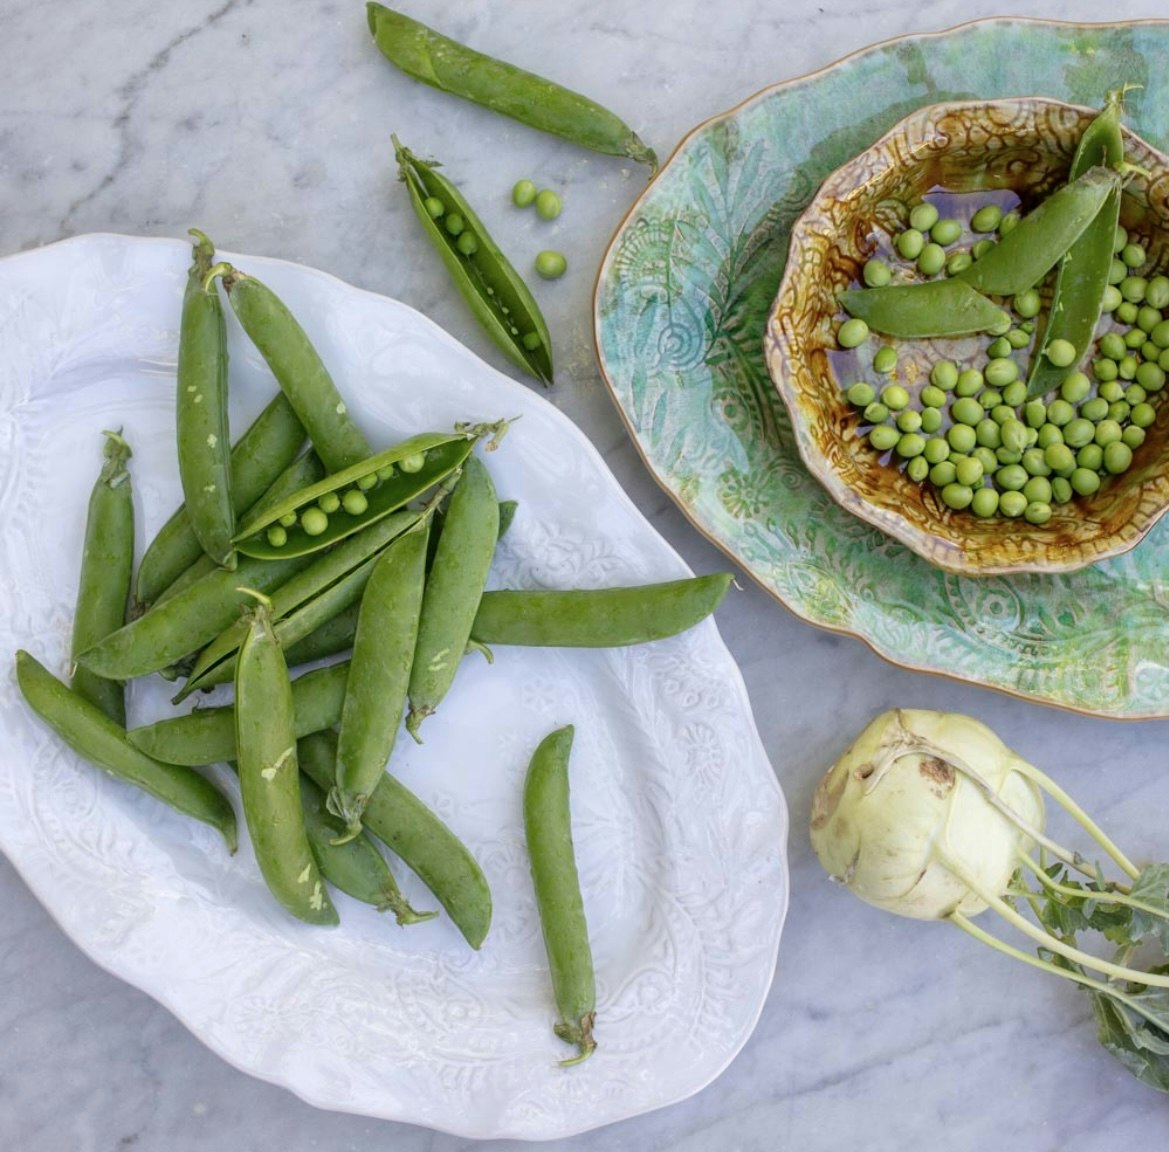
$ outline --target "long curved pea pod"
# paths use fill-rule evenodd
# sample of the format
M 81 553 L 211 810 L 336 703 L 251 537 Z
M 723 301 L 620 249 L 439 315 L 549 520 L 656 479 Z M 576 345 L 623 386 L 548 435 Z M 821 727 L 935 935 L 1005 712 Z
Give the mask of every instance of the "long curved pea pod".
M 466 99 L 539 130 L 605 154 L 623 156 L 656 169 L 656 154 L 619 118 L 590 99 L 539 76 L 473 50 L 381 4 L 368 3 L 367 10 L 369 25 L 377 45 L 388 60 L 408 75 L 438 89 Z
M 140 787 L 175 810 L 212 826 L 222 835 L 230 852 L 234 853 L 237 846 L 237 829 L 235 813 L 228 799 L 209 781 L 191 769 L 161 762 L 151 758 L 129 741 L 124 730 L 97 707 L 70 689 L 24 650 L 16 652 L 16 670 L 19 687 L 29 705 L 74 752 L 111 775 Z
M 178 352 L 176 400 L 176 434 L 179 471 L 189 522 L 204 552 L 217 564 L 234 568 L 234 511 L 231 492 L 230 458 L 231 454 L 227 402 L 228 360 L 226 330 L 220 300 L 214 284 L 205 284 L 214 256 L 214 246 L 206 236 L 192 228 L 195 239 L 192 265 L 183 297 Z
M 380 558 L 385 553 L 383 549 L 355 566 L 326 588 L 274 623 L 274 629 L 283 651 L 288 650 L 306 638 L 337 615 L 360 603 L 369 580 Z M 211 666 L 195 666 L 182 690 L 172 699 L 172 703 L 179 703 L 195 689 L 205 689 L 232 680 L 237 657 L 232 651 Z
M 991 330 L 1001 321 L 1005 313 L 998 305 L 958 278 L 849 290 L 838 293 L 837 300 L 849 315 L 864 320 L 873 331 L 899 338 L 916 339 L 959 336 Z
M 134 546 L 134 506 L 127 461 L 132 452 L 121 435 L 107 431 L 103 466 L 89 498 L 80 578 L 72 634 L 72 657 L 76 656 L 124 625 L 131 586 Z M 123 682 L 102 677 L 83 667 L 75 667 L 71 684 L 74 691 L 94 705 L 118 725 L 124 727 L 126 718 Z
M 353 835 L 361 829 L 362 813 L 390 758 L 405 706 L 423 596 L 427 539 L 430 525 L 429 516 L 392 543 L 378 561 L 362 598 L 339 734 L 335 786 L 329 796 L 329 808 L 344 821 Z
M 1113 253 L 1112 249 L 1121 206 L 1121 191 L 1119 185 L 1106 198 L 1097 215 L 1067 251 L 1060 263 L 1045 326 L 1037 352 L 1033 359 L 1027 389 L 1027 399 L 1044 396 L 1059 386 L 1067 375 L 1076 370 L 1095 334 L 1102 310 Z M 1124 161 L 1124 149 L 1120 126 L 1123 90 L 1117 89 L 1108 94 L 1105 108 L 1085 130 L 1078 144 L 1069 173 L 1069 179 L 1076 180 L 1096 163 L 1117 169 Z M 1060 367 L 1052 363 L 1043 353 L 1051 342 L 1057 339 L 1067 341 L 1076 350 L 1073 363 Z
M 641 586 L 578 590 L 523 591 L 504 590 L 484 592 L 472 629 L 471 638 L 483 644 L 606 648 L 644 643 L 672 636 L 691 628 L 716 610 L 734 577 L 721 573 Z
M 356 838 L 346 839 L 346 826 L 327 810 L 326 793 L 309 777 L 302 773 L 300 784 L 306 831 L 313 854 L 326 881 L 355 899 L 393 913 L 398 924 L 403 926 L 428 921 L 438 916 L 434 911 L 419 912 L 412 907 L 402 893 L 384 857 L 370 838 L 363 833 Z M 320 734 L 302 739 L 298 744 L 298 758 L 311 754 L 307 748 Z
M 243 808 L 256 859 L 269 890 L 290 913 L 308 923 L 334 925 L 339 920 L 308 842 L 301 800 L 293 699 L 286 664 L 274 633 L 266 604 L 261 601 L 253 610 L 249 631 L 240 653 L 235 678 L 235 711 L 237 762 Z
M 414 872 L 436 898 L 472 948 L 479 950 L 490 929 L 493 907 L 489 885 L 476 859 L 444 822 L 394 777 L 384 771 L 369 797 L 363 815 L 364 830 L 380 840 Z M 306 749 L 300 768 L 322 788 L 329 789 L 334 783 L 337 736 L 333 731 L 322 731 Z
M 280 637 L 279 623 L 299 608 L 320 596 L 377 554 L 416 521 L 417 513 L 402 511 L 380 520 L 366 531 L 347 538 L 332 549 L 317 555 L 309 565 L 271 592 L 270 611 Z M 206 673 L 233 657 L 241 645 L 249 627 L 247 620 L 239 620 L 223 631 L 200 652 L 184 688 L 173 700 L 178 703 L 196 688 L 215 682 L 225 682 L 233 677 L 233 667 L 215 681 L 206 681 Z M 302 626 L 297 641 L 307 635 Z M 356 588 L 353 595 L 359 598 L 362 588 Z
M 265 593 L 277 587 L 310 562 L 304 556 L 273 562 L 242 558 L 235 572 L 217 568 L 187 588 L 78 655 L 79 664 L 100 675 L 125 680 L 159 671 L 179 662 L 205 645 L 233 622 L 250 599 L 241 586 Z
M 392 137 L 400 178 L 406 184 L 415 214 L 474 316 L 501 351 L 515 364 L 549 387 L 553 382 L 552 345 L 547 325 L 536 301 L 521 276 L 509 262 L 455 185 L 438 171 L 435 164 L 422 161 Z M 427 206 L 441 205 L 441 214 L 433 216 Z M 473 237 L 474 244 L 462 238 L 467 236 Z
M 340 471 L 369 456 L 372 450 L 365 436 L 349 415 L 347 407 L 322 360 L 303 329 L 286 305 L 263 283 L 228 265 L 221 264 L 212 269 L 212 274 L 221 278 L 233 311 L 247 335 L 263 357 L 308 435 L 316 451 L 330 472 Z
M 186 715 L 173 717 L 129 731 L 127 736 L 131 743 L 153 758 L 169 763 L 197 767 L 237 760 L 234 705 L 194 709 Z M 311 733 L 335 726 L 340 720 L 349 666 L 347 661 L 309 672 L 291 681 L 295 736 L 299 739 Z
M 499 428 L 492 426 L 447 434 L 433 433 L 419 435 L 303 489 L 249 519 L 240 529 L 236 541 L 239 551 L 252 556 L 272 559 L 315 552 L 359 531 L 408 503 L 451 475 L 463 464 L 481 433 Z M 338 506 L 325 512 L 322 501 L 338 500 Z
M 1111 194 L 1120 188 L 1121 178 L 1116 170 L 1096 165 L 1073 181 L 1056 190 L 1023 218 L 1016 227 L 957 277 L 978 291 L 992 295 L 1011 296 L 1030 290 L 1055 266 L 1097 216 Z
M 407 728 L 416 741 L 422 720 L 434 713 L 451 686 L 468 643 L 471 630 L 488 575 L 499 534 L 499 507 L 496 491 L 487 469 L 474 453 L 467 460 L 447 506 L 439 542 L 426 580 L 416 644 L 409 679 Z
M 564 1066 L 582 1062 L 597 1048 L 592 1034 L 595 1021 L 595 979 L 591 951 L 572 838 L 568 769 L 575 729 L 570 724 L 547 735 L 537 748 L 529 764 L 523 792 L 523 818 L 535 892 L 557 1008 L 561 1018 L 554 1028 L 555 1035 L 578 1048 L 578 1055 L 560 1062 Z
M 305 664 L 344 652 L 352 647 L 360 606 L 359 602 L 346 608 L 316 628 L 304 638 L 285 646 L 286 659 L 290 667 Z

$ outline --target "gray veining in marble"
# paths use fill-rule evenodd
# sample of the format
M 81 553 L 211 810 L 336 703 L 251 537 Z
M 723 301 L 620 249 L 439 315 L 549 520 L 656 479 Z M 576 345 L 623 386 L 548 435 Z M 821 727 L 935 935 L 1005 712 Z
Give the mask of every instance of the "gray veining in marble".
M 642 169 L 579 151 L 397 76 L 371 49 L 361 0 L 191 0 L 187 4 L 0 1 L 0 255 L 93 230 L 178 236 L 196 222 L 228 249 L 300 261 L 416 306 L 494 364 L 500 360 L 469 317 L 413 223 L 391 164 L 390 131 L 500 206 L 483 214 L 509 252 L 559 246 L 572 265 L 564 281 L 537 289 L 561 351 L 554 401 L 588 433 L 634 500 L 697 571 L 721 568 L 722 556 L 694 532 L 644 469 L 599 378 L 590 333 L 592 279 L 606 242 L 644 181 Z M 1073 988 L 1002 960 L 945 927 L 891 919 L 828 887 L 803 833 L 815 779 L 876 710 L 906 704 L 963 711 L 985 720 L 1024 755 L 1058 774 L 1138 858 L 1169 857 L 1166 722 L 1121 725 L 1066 714 L 887 666 L 856 640 L 813 631 L 749 583 L 720 610 L 720 628 L 748 683 L 762 736 L 792 808 L 792 902 L 774 986 L 754 1037 L 721 1079 L 685 1103 L 555 1145 L 585 1152 L 830 1152 L 973 1152 L 977 1149 L 1082 1152 L 1169 1147 L 1169 1102 L 1136 1083 L 1096 1047 L 1088 1001 Z M 451 1152 L 475 1143 L 410 1127 L 316 1110 L 280 1089 L 236 1073 L 148 998 L 96 967 L 58 929 L 6 860 L 0 862 L 0 1148 L 17 1152 L 182 1152 L 210 1149 L 354 1152 Z M 816 69 L 873 41 L 1005 12 L 992 0 L 850 3 L 670 0 L 635 6 L 615 0 L 472 0 L 446 5 L 404 0 L 402 8 L 479 47 L 601 97 L 666 156 L 690 127 L 771 83 Z M 565 214 L 551 227 L 505 207 L 508 188 L 523 174 L 564 189 Z M 1112 4 L 1066 0 L 1058 15 L 1080 20 L 1166 16 L 1157 0 Z M 1053 16 L 1050 4 L 1018 2 L 1010 15 Z

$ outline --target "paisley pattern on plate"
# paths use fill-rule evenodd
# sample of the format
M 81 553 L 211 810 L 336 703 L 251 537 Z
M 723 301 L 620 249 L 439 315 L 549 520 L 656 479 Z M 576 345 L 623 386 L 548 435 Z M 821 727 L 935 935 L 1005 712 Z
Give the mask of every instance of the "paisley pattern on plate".
M 601 266 L 595 302 L 595 333 L 599 360 L 616 402 L 651 471 L 696 526 L 802 618 L 822 627 L 854 634 L 895 663 L 979 683 L 1025 697 L 1095 714 L 1131 718 L 1169 715 L 1169 658 L 1164 647 L 1164 572 L 1169 569 L 1169 521 L 1163 521 L 1131 552 L 1075 573 L 969 579 L 948 574 L 840 508 L 801 464 L 791 425 L 764 365 L 763 334 L 784 267 L 791 227 L 825 177 L 918 107 L 940 102 L 1036 95 L 1097 107 L 1108 89 L 1126 82 L 1146 86 L 1130 97 L 1126 123 L 1162 151 L 1169 142 L 1169 96 L 1160 63 L 1169 47 L 1169 22 L 1077 25 L 1006 19 L 975 22 L 946 32 L 878 44 L 811 76 L 772 87 L 693 131 L 651 184 L 621 225 Z
M 399 739 L 394 771 L 454 828 L 480 860 L 494 892 L 494 924 L 481 952 L 472 953 L 445 918 L 407 929 L 340 895 L 341 928 L 317 930 L 290 919 L 265 892 L 241 823 L 241 851 L 229 859 L 216 833 L 78 761 L 25 708 L 10 670 L 0 686 L 0 846 L 67 933 L 101 965 L 156 997 L 222 1057 L 319 1105 L 481 1137 L 558 1138 L 671 1103 L 702 1088 L 726 1066 L 750 1035 L 771 982 L 787 900 L 784 800 L 755 728 L 742 680 L 712 620 L 678 638 L 620 651 L 497 649 L 494 664 L 469 658 L 421 745 Z M 0 482 L 3 651 L 26 646 L 60 675 L 65 671 L 86 500 L 101 460 L 101 429 L 121 425 L 134 450 L 131 466 L 145 540 L 178 503 L 172 405 L 178 310 L 190 249 L 178 242 L 94 235 L 0 261 Z M 488 462 L 502 496 L 520 501 L 491 577 L 498 587 L 599 586 L 677 578 L 688 569 L 629 502 L 583 435 L 546 400 L 490 369 L 418 313 L 305 268 L 245 256 L 230 257 L 271 284 L 302 320 L 375 446 L 457 421 L 521 417 Z M 570 1074 L 556 1066 L 565 1048 L 551 1033 L 554 1011 L 522 832 L 521 787 L 530 753 L 550 729 L 575 722 L 572 774 L 575 836 L 598 972 L 598 1055 Z M 240 430 L 276 388 L 263 364 L 232 323 L 232 426 Z M 142 682 L 131 686 L 132 724 L 170 714 L 167 684 Z M 399 866 L 402 887 L 416 908 L 434 907 L 432 896 Z

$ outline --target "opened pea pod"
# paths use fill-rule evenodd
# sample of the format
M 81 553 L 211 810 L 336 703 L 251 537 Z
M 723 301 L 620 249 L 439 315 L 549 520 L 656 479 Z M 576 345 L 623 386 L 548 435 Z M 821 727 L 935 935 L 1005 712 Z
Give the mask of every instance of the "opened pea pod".
M 455 185 L 437 170 L 437 163 L 422 161 L 392 137 L 401 180 L 406 184 L 415 213 L 459 290 L 484 330 L 511 361 L 549 387 L 553 382 L 551 341 L 545 319 L 525 282 L 499 248 Z
M 444 480 L 461 466 L 481 436 L 493 435 L 493 445 L 503 433 L 507 423 L 461 427 L 451 434 L 431 433 L 415 436 L 390 449 L 336 473 L 268 507 L 241 527 L 235 543 L 240 553 L 263 559 L 285 558 L 315 552 L 357 532 L 397 510 Z

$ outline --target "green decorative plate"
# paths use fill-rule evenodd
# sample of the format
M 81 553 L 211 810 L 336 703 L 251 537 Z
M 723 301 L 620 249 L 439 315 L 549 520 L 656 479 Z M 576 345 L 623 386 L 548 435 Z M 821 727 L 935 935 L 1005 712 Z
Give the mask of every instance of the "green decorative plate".
M 783 270 L 790 228 L 824 178 L 918 106 L 944 101 L 1039 95 L 1091 106 L 1120 83 L 1144 85 L 1130 96 L 1126 123 L 1161 150 L 1169 146 L 1169 21 L 1087 25 L 998 19 L 878 44 L 816 73 L 766 90 L 692 131 L 634 206 L 611 243 L 600 270 L 595 299 L 595 336 L 601 369 L 649 469 L 697 527 L 798 616 L 818 626 L 855 635 L 896 664 L 967 680 L 1033 700 L 1105 717 L 1169 717 L 1169 517 L 1132 552 L 1071 574 L 966 578 L 943 572 L 837 506 L 801 464 L 785 409 L 768 376 L 762 352 L 762 334 Z

